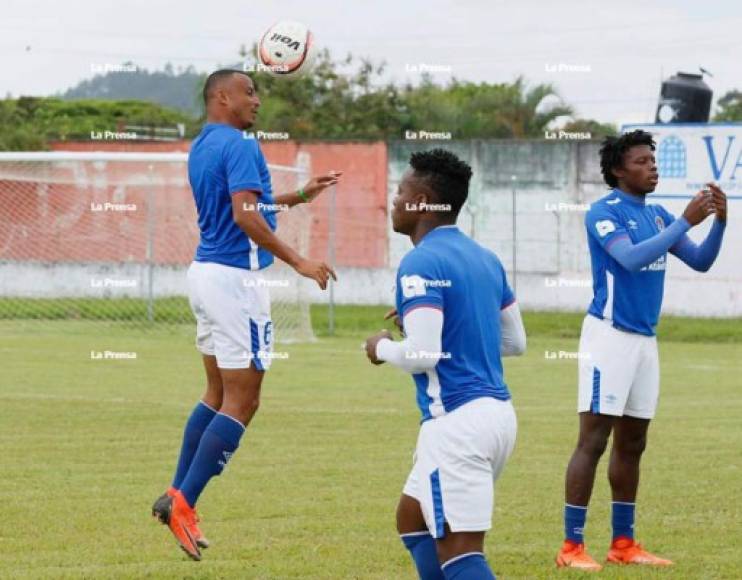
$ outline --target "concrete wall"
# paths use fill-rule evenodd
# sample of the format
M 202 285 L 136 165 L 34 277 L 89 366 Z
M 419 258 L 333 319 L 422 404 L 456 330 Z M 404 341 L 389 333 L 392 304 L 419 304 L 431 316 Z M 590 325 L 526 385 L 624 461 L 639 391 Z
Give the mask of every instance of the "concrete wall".
M 499 255 L 524 308 L 548 310 L 585 310 L 592 296 L 586 236 L 583 223 L 585 206 L 607 192 L 599 171 L 597 142 L 475 140 L 466 142 L 392 142 L 382 151 L 379 144 L 358 145 L 341 155 L 343 144 L 331 143 L 323 154 L 323 144 L 311 144 L 313 172 L 340 169 L 351 175 L 345 187 L 336 192 L 337 263 L 340 280 L 334 290 L 337 303 L 392 304 L 394 272 L 402 256 L 412 247 L 408 239 L 392 232 L 388 218 L 393 197 L 413 151 L 440 146 L 453 150 L 471 164 L 474 170 L 470 196 L 460 218 L 460 228 Z M 77 194 L 71 189 L 55 197 L 42 186 L 30 213 L 16 211 L 23 200 L 17 199 L 4 217 L 7 226 L 0 231 L 0 296 L 147 296 L 150 270 L 143 264 L 145 249 L 140 242 L 147 222 L 139 216 L 86 226 L 88 233 L 71 248 L 62 228 L 46 238 L 42 248 L 34 245 L 34 232 L 49 225 L 44 221 L 61 208 L 54 201 L 71 204 Z M 700 316 L 742 316 L 742 269 L 737 248 L 742 247 L 742 200 L 730 200 L 730 216 L 722 252 L 709 274 L 695 273 L 671 256 L 668 268 L 664 312 Z M 191 202 L 182 180 L 169 175 L 166 190 L 181 206 L 182 211 L 162 227 L 154 247 L 153 288 L 155 297 L 185 294 L 184 273 L 196 242 Z M 314 258 L 328 258 L 329 197 L 312 209 L 308 251 Z M 325 302 L 328 295 L 311 284 L 297 282 L 293 289 L 274 288 L 276 299 L 290 299 L 299 291 L 313 302 Z M 135 285 L 126 288 L 94 287 L 92 281 L 108 277 L 137 280 Z M 289 163 L 302 149 L 290 150 L 285 147 L 271 151 L 272 162 Z M 685 207 L 685 200 L 659 200 L 677 216 Z M 85 201 L 107 196 L 106 188 L 87 189 Z M 99 259 L 105 243 L 108 250 L 119 248 L 113 262 Z M 386 209 L 377 197 L 379 179 L 386 182 Z M 690 233 L 693 238 L 700 241 L 710 225 L 710 220 Z M 53 257 L 57 248 L 68 248 L 64 256 Z M 144 201 L 141 184 L 132 190 Z M 358 157 L 354 165 L 348 161 L 349 151 Z M 16 191 L 15 196 L 28 197 L 29 191 Z M 65 228 L 88 223 L 71 221 Z M 157 215 L 168 215 L 158 206 Z M 10 195 L 0 187 L 4 200 Z

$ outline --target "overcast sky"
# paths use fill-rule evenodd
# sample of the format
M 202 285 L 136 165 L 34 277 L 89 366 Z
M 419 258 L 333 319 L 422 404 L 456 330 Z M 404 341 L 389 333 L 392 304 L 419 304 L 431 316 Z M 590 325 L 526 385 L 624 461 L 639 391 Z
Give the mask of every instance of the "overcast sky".
M 375 0 L 366 2 L 335 0 L 236 1 L 152 0 L 4 0 L 0 25 L 0 51 L 3 73 L 0 79 L 0 95 L 52 95 L 92 76 L 94 67 L 131 61 L 150 69 L 160 68 L 168 61 L 176 66 L 192 64 L 201 72 L 235 61 L 241 44 L 251 45 L 271 23 L 281 19 L 300 20 L 312 28 L 319 46 L 327 47 L 337 58 L 349 52 L 387 63 L 390 78 L 416 80 L 407 67 L 421 64 L 450 67 L 452 72 L 433 76 L 443 82 L 452 76 L 470 81 L 507 82 L 522 74 L 531 83 L 552 82 L 580 116 L 616 123 L 653 121 L 661 79 L 680 70 L 697 73 L 699 64 L 715 75 L 707 81 L 717 98 L 732 88 L 742 89 L 742 3 L 738 0 L 543 0 Z M 549 72 L 566 66 L 580 68 L 581 72 Z

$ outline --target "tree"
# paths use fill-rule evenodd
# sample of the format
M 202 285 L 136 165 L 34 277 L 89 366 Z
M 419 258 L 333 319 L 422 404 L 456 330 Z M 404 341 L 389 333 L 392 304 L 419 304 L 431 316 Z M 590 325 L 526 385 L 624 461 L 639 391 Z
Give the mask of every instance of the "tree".
M 738 90 L 731 90 L 719 99 L 717 103 L 719 109 L 713 117 L 713 121 L 718 122 L 728 121 L 726 122 L 742 121 L 742 93 Z

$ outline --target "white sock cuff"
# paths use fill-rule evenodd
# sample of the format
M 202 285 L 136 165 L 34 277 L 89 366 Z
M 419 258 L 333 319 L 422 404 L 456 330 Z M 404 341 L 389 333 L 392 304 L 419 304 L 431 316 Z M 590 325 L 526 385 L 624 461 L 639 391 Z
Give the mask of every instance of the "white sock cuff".
M 475 555 L 479 555 L 484 557 L 484 553 L 480 552 L 470 552 L 462 554 L 450 559 L 441 565 L 441 569 L 443 569 L 447 566 L 456 562 L 462 559 Z
M 240 422 L 240 421 L 233 417 L 224 413 L 220 412 L 216 413 L 231 420 L 241 427 L 243 431 L 246 429 L 246 426 Z
M 202 400 L 199 400 L 199 403 L 211 411 L 216 414 L 218 411 L 206 403 Z
M 421 536 L 430 535 L 430 531 L 416 531 L 418 532 L 413 532 L 401 534 L 399 534 L 400 538 L 412 537 L 416 537 Z

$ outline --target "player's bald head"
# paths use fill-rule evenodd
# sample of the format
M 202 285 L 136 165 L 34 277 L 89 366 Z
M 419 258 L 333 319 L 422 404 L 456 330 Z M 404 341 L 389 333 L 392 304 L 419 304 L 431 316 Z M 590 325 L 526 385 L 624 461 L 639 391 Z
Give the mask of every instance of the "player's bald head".
M 252 79 L 244 71 L 233 69 L 221 69 L 211 73 L 207 78 L 203 90 L 204 105 L 208 106 L 209 102 L 219 89 L 226 90 L 230 83 L 248 83 L 252 86 L 254 86 Z

